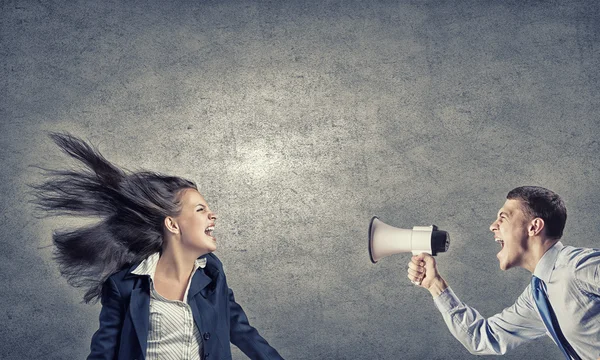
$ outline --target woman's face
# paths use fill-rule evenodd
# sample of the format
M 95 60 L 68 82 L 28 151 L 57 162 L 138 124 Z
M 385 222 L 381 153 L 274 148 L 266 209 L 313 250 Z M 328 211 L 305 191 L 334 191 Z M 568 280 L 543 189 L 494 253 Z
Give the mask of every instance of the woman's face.
M 200 251 L 202 255 L 216 250 L 216 239 L 213 235 L 216 218 L 216 214 L 211 211 L 202 195 L 196 189 L 185 189 L 181 195 L 180 204 L 181 202 L 181 212 L 175 219 L 179 227 L 182 245 L 191 251 Z

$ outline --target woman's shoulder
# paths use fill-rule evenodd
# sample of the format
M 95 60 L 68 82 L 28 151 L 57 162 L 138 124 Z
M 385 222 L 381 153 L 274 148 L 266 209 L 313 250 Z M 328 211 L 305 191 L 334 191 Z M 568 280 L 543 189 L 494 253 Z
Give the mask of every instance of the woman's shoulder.
M 218 267 L 221 271 L 223 266 L 221 261 L 216 255 L 212 253 L 209 253 L 205 255 L 207 261 L 207 265 L 210 265 L 208 264 Z
M 139 275 L 133 274 L 132 275 L 132 271 L 140 264 L 132 264 L 134 265 L 129 264 L 118 271 L 109 276 L 107 282 L 112 282 L 119 287 L 126 286 L 132 287 L 135 282 L 136 278 L 139 278 Z

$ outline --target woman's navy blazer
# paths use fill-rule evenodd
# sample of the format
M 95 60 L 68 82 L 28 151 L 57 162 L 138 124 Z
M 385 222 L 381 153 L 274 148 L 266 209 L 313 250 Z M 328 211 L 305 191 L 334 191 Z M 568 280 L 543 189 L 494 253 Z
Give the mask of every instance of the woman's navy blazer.
M 252 359 L 282 359 L 276 350 L 270 346 L 266 340 L 260 336 L 257 330 L 249 324 L 248 319 L 242 308 L 235 301 L 233 293 L 228 287 L 220 260 L 214 254 L 208 253 L 206 267 L 197 269 L 193 276 L 188 294 L 188 302 L 191 308 L 194 321 L 200 332 L 203 342 L 203 350 L 202 359 L 211 360 L 231 359 L 230 341 Z M 149 326 L 150 276 L 131 274 L 138 264 L 111 275 L 103 286 L 101 299 L 102 307 L 99 318 L 99 328 L 92 337 L 90 354 L 87 359 L 126 360 L 145 359 Z

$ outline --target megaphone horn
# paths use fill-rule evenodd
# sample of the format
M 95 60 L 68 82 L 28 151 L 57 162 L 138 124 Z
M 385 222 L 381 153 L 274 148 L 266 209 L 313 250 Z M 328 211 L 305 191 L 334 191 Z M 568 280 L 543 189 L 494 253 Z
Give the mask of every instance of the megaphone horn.
M 369 252 L 371 261 L 375 263 L 382 258 L 396 253 L 411 252 L 416 255 L 424 252 L 435 256 L 440 252 L 445 252 L 449 249 L 450 239 L 449 234 L 445 231 L 438 230 L 437 226 L 416 226 L 411 229 L 407 229 L 397 228 L 386 224 L 375 216 L 370 220 L 369 231 Z

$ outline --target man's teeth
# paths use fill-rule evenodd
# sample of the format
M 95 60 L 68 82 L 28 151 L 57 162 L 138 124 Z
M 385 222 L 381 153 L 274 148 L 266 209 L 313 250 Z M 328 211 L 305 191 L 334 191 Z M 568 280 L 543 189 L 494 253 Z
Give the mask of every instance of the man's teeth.
M 502 245 L 504 244 L 504 241 L 501 239 L 497 238 L 494 240 Z

